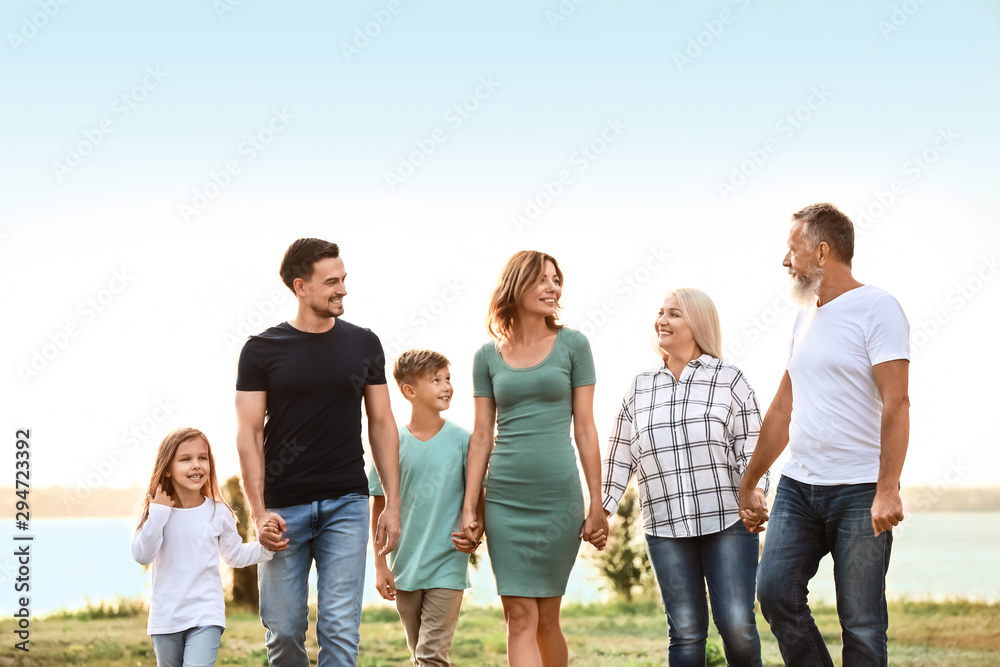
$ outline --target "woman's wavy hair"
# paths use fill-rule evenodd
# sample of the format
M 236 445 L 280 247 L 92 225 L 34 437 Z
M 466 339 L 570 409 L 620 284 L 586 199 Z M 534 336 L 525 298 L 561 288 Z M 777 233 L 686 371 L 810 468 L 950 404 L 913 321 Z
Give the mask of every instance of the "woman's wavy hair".
M 557 261 L 550 255 L 537 251 L 524 250 L 516 253 L 508 260 L 501 273 L 491 297 L 486 323 L 491 336 L 499 342 L 507 342 L 512 334 L 518 299 L 539 279 L 543 273 L 546 260 L 552 262 L 561 286 L 564 279 Z M 558 307 L 556 314 L 546 317 L 546 323 L 551 330 L 558 330 L 564 326 L 558 322 Z
M 721 324 L 715 304 L 705 292 L 692 288 L 679 288 L 669 292 L 664 296 L 664 300 L 671 295 L 676 296 L 681 311 L 691 330 L 695 342 L 702 352 L 720 360 L 723 360 L 722 349 Z M 658 346 L 657 351 L 664 360 L 668 357 Z M 654 321 L 654 331 L 656 326 Z
M 172 479 L 166 475 L 180 445 L 190 440 L 199 439 L 203 440 L 208 448 L 209 470 L 206 481 L 201 489 L 201 494 L 215 501 L 221 502 L 232 512 L 233 510 L 223 498 L 217 479 L 215 462 L 210 443 L 205 435 L 200 430 L 193 428 L 181 428 L 173 431 L 166 436 L 160 444 L 157 451 L 153 471 L 147 493 L 143 500 L 139 524 L 140 529 L 148 517 L 150 498 L 155 497 L 157 487 L 161 485 L 163 492 L 171 496 L 175 496 L 175 491 Z

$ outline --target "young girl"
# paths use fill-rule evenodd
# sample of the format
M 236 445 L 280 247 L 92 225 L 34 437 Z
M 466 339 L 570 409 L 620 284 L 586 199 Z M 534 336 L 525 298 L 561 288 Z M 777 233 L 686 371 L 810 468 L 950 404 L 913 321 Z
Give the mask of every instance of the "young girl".
M 183 428 L 168 434 L 159 447 L 151 480 L 138 527 L 132 542 L 132 552 L 135 560 L 144 565 L 153 564 L 153 589 L 148 626 L 159 667 L 189 665 L 214 665 L 225 623 L 225 606 L 219 567 L 219 554 L 232 567 L 243 567 L 271 559 L 273 554 L 258 543 L 242 543 L 232 511 L 221 497 L 210 446 L 204 434 L 195 428 Z M 261 530 L 277 531 L 277 524 L 269 524 Z

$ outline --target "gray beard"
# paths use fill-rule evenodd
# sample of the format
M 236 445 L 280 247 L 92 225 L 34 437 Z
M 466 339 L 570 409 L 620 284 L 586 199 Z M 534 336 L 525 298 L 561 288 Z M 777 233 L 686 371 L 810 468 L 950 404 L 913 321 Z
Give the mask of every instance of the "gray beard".
M 804 275 L 801 274 L 791 278 L 791 298 L 797 303 L 802 306 L 814 306 L 816 302 L 824 274 L 823 268 L 817 266 L 809 269 Z

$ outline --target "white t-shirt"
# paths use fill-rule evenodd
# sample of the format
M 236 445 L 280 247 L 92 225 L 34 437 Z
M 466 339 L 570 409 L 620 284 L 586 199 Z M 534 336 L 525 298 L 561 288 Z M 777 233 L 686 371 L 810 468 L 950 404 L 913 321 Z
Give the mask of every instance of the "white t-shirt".
M 152 563 L 153 589 L 147 629 L 148 634 L 169 634 L 202 625 L 225 626 L 225 606 L 219 566 L 220 552 L 229 566 L 236 568 L 270 560 L 273 554 L 257 542 L 244 544 L 237 531 L 235 521 L 229 509 L 222 503 L 206 498 L 202 505 L 192 508 L 176 508 L 150 503 L 148 519 L 133 537 L 132 551 L 134 559 L 144 566 Z
M 795 321 L 787 370 L 791 379 L 793 404 L 789 433 L 790 458 L 782 473 L 802 483 L 820 485 L 834 485 L 878 482 L 882 403 L 874 379 L 873 366 L 890 360 L 909 359 L 909 325 L 901 306 L 889 293 L 869 284 L 845 292 L 825 305 L 801 311 Z

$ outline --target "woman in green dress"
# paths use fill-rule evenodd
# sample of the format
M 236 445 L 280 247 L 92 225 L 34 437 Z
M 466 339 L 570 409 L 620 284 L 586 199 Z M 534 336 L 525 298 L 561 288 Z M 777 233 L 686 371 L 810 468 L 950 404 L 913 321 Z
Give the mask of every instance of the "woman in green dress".
M 557 323 L 563 276 L 555 259 L 537 251 L 520 251 L 507 261 L 493 294 L 487 324 L 494 341 L 484 345 L 473 360 L 475 421 L 468 452 L 466 490 L 462 520 L 463 530 L 472 537 L 476 526 L 475 509 L 484 476 L 489 463 L 485 510 L 487 545 L 507 625 L 509 665 L 562 667 L 568 663 L 568 650 L 559 623 L 560 603 L 582 539 L 603 550 L 608 537 L 608 522 L 601 505 L 599 444 L 593 417 L 595 373 L 589 343 L 583 334 Z M 571 422 L 590 496 L 590 510 L 586 511 L 570 433 Z

